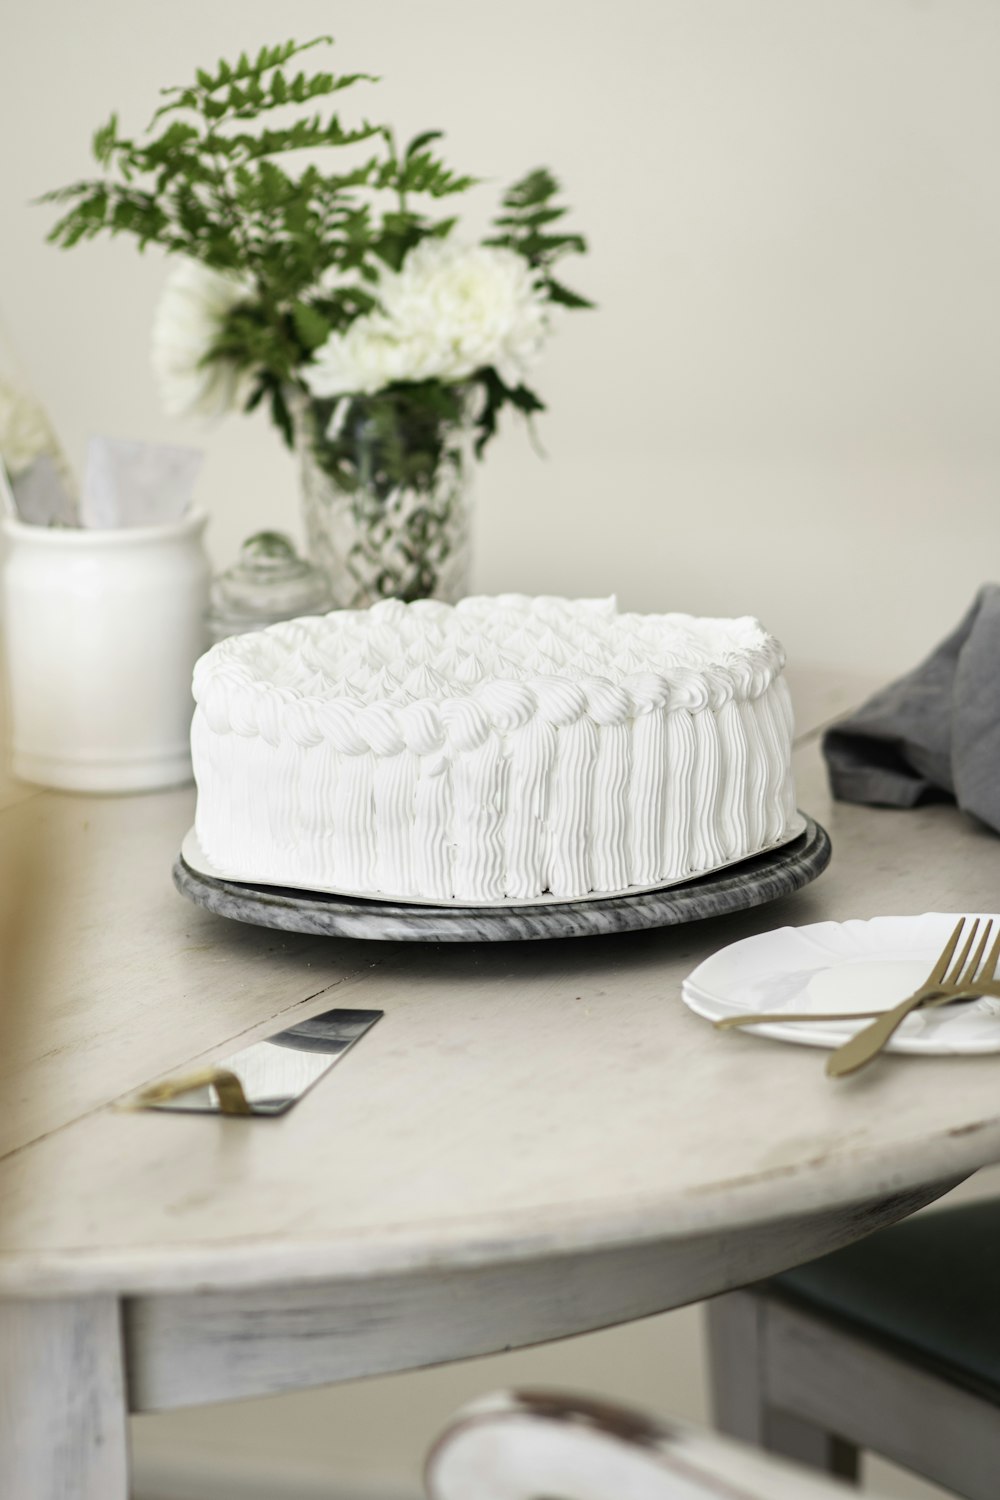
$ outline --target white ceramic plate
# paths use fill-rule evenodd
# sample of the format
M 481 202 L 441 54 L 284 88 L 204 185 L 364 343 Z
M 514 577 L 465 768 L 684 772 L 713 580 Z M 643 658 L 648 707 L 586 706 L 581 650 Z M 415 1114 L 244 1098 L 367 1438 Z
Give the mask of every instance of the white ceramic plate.
M 961 914 L 928 913 L 920 916 L 893 916 L 773 930 L 733 943 L 702 962 L 683 983 L 682 998 L 691 1009 L 712 1022 L 742 1012 L 815 1012 L 886 1009 L 916 989 L 931 970 Z M 987 999 L 918 1013 L 908 1018 L 887 1046 L 889 1051 L 934 1054 L 1000 1052 L 1000 1002 Z M 752 1033 L 783 1041 L 829 1048 L 838 1046 L 868 1021 L 792 1022 L 778 1020 L 746 1029 Z
M 487 901 L 424 899 L 412 896 L 399 897 L 391 893 L 363 891 L 320 885 L 296 888 L 307 894 L 319 894 L 378 900 L 384 903 L 442 908 L 452 906 L 462 909 L 521 909 L 532 907 L 575 904 L 579 901 L 597 901 L 661 890 L 683 885 L 737 865 L 791 843 L 805 831 L 806 819 L 797 812 L 786 836 L 754 854 L 672 881 L 662 881 L 646 886 L 633 886 L 614 892 L 591 892 L 582 897 L 570 898 L 545 895 L 531 899 L 517 898 Z M 193 826 L 182 842 L 181 855 L 186 864 L 197 873 L 215 879 L 237 883 L 288 888 L 288 881 L 221 869 L 212 864 L 201 847 Z

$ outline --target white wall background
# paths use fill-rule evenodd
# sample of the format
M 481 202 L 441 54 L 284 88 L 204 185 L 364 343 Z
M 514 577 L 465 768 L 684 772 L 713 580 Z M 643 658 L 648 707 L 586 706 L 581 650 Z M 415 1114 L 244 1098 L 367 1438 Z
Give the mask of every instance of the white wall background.
M 890 673 L 909 664 L 953 623 L 1000 554 L 1000 6 L 987 0 L 510 0 L 289 0 L 279 9 L 263 1 L 18 0 L 3 15 L 0 103 L 0 315 L 75 462 L 91 432 L 206 445 L 202 490 L 216 561 L 228 563 L 243 535 L 263 525 L 297 529 L 295 468 L 264 420 L 235 419 L 207 433 L 162 417 L 148 366 L 149 328 L 164 265 L 125 242 L 95 243 L 65 255 L 42 244 L 50 213 L 27 205 L 39 192 L 88 173 L 89 133 L 115 107 L 129 128 L 143 125 L 163 84 L 185 81 L 196 66 L 284 37 L 336 32 L 338 66 L 382 73 L 377 95 L 343 103 L 396 122 L 401 134 L 441 126 L 454 164 L 490 179 L 468 201 L 472 225 L 482 224 L 503 185 L 540 162 L 561 176 L 593 252 L 566 276 L 596 299 L 600 311 L 568 317 L 541 370 L 543 461 L 514 421 L 491 452 L 479 482 L 477 585 L 483 589 L 619 594 L 629 607 L 758 613 L 798 658 Z M 241 1445 L 248 1458 L 413 1483 L 415 1454 L 448 1404 L 507 1373 L 480 1366 L 143 1426 L 139 1438 L 147 1461 Z M 593 1383 L 692 1412 L 699 1402 L 693 1320 L 686 1315 L 525 1357 L 532 1378 Z M 669 1363 L 668 1330 L 683 1356 Z
M 26 205 L 39 192 L 87 173 L 90 131 L 115 107 L 138 130 L 164 84 L 188 79 L 196 65 L 284 36 L 336 32 L 338 66 L 381 73 L 377 91 L 342 95 L 345 111 L 368 109 L 407 132 L 441 126 L 452 161 L 489 179 L 469 203 L 473 224 L 482 223 L 503 186 L 540 161 L 557 170 L 593 249 L 573 274 L 601 309 L 568 317 L 537 378 L 551 411 L 540 424 L 544 461 L 514 420 L 489 455 L 479 485 L 477 586 L 559 592 L 617 591 L 629 606 L 759 613 L 796 657 L 899 668 L 932 644 L 996 567 L 1000 468 L 1000 92 L 996 87 L 1000 10 L 991 0 L 546 0 L 338 0 L 290 0 L 278 11 L 266 2 L 21 0 L 5 13 L 0 123 L 3 143 L 0 314 L 76 460 L 90 431 L 205 444 L 209 455 L 200 493 L 213 514 L 211 545 L 220 562 L 259 524 L 297 527 L 295 470 L 265 420 L 232 419 L 209 433 L 162 417 L 148 366 L 149 324 L 164 272 L 160 259 L 125 242 L 95 242 L 66 255 L 42 244 L 51 213 Z

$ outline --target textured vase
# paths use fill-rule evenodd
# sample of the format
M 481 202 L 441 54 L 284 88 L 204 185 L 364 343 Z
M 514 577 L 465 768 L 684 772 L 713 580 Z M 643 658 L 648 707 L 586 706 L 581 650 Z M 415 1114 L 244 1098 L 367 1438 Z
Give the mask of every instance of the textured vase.
M 329 403 L 300 401 L 295 407 L 296 444 L 299 455 L 306 536 L 310 557 L 327 575 L 334 607 L 360 609 L 393 596 L 407 602 L 427 597 L 452 603 L 469 591 L 471 482 L 474 465 L 468 423 L 445 418 L 407 420 L 407 414 L 377 399 L 343 402 L 331 437 Z

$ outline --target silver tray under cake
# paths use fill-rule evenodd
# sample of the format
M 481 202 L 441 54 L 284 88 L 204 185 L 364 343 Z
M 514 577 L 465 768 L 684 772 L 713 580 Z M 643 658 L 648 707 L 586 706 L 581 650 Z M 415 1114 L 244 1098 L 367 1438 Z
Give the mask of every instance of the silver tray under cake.
M 794 840 L 743 861 L 684 883 L 646 891 L 546 905 L 462 906 L 419 905 L 258 885 L 212 876 L 192 867 L 181 853 L 173 868 L 173 881 L 181 894 L 214 914 L 253 925 L 306 934 L 385 941 L 463 942 L 506 941 L 605 935 L 647 928 L 676 925 L 748 909 L 786 896 L 815 880 L 828 865 L 832 853 L 828 834 L 816 821 L 802 814 L 803 830 Z

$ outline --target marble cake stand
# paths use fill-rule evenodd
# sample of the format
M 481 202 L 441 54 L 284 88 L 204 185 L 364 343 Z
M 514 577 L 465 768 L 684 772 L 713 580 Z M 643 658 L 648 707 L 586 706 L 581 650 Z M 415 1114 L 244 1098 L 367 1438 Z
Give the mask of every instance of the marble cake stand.
M 603 935 L 658 926 L 675 925 L 762 905 L 797 890 L 815 879 L 828 865 L 832 848 L 826 830 L 806 816 L 804 833 L 790 843 L 722 871 L 661 890 L 595 900 L 535 906 L 486 908 L 405 905 L 369 899 L 330 896 L 283 888 L 245 884 L 212 877 L 196 871 L 180 856 L 173 868 L 174 883 L 182 895 L 218 915 L 249 924 L 302 933 L 362 939 L 441 942 L 504 941 Z

